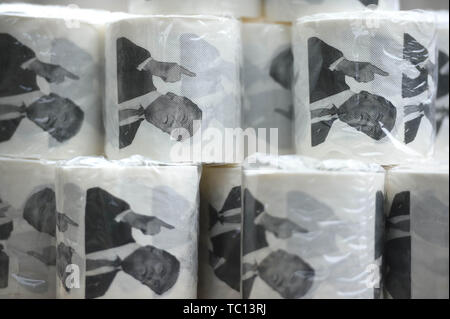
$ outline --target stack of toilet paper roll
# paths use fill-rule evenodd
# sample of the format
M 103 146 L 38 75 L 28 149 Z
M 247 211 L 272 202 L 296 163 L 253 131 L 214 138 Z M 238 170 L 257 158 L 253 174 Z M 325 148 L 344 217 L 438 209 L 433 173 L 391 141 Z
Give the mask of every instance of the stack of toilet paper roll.
M 198 298 L 203 299 L 240 299 L 241 241 L 241 221 L 242 217 L 241 204 L 241 166 L 208 166 L 203 168 L 203 174 L 201 182 L 200 227 L 199 258 L 199 273 Z
M 380 298 L 380 278 L 384 225 L 384 187 L 385 171 L 377 165 L 366 165 L 360 162 L 331 160 L 322 162 L 312 159 L 292 156 L 272 157 L 258 155 L 254 158 L 250 157 L 243 171 L 243 233 L 242 288 L 244 298 L 329 299 Z
M 386 191 L 388 200 L 386 209 L 387 213 L 387 234 L 385 250 L 385 297 L 397 299 L 449 299 L 449 171 L 448 166 L 433 165 L 429 166 L 398 167 L 388 171 L 387 176 Z
M 102 12 L 61 7 L 5 4 L 0 6 L 0 34 L 2 69 L 0 77 L 0 154 L 15 157 L 54 159 L 66 159 L 86 155 L 98 155 L 103 153 L 103 132 L 101 114 L 103 93 L 103 65 L 104 61 L 103 24 L 112 17 Z
M 257 151 L 261 153 L 269 152 L 272 147 L 282 154 L 294 154 L 293 129 L 293 99 L 291 89 L 293 74 L 293 59 L 291 43 L 291 27 L 286 25 L 265 23 L 244 23 L 242 27 L 242 34 L 244 58 L 243 77 L 244 92 L 243 117 L 244 128 L 265 129 L 258 137 L 267 149 L 249 150 L 250 155 Z M 278 129 L 278 139 L 270 138 L 271 128 Z
M 296 129 L 295 136 L 297 153 L 318 158 L 350 158 L 373 162 L 383 165 L 399 164 L 406 160 L 430 157 L 433 152 L 435 129 L 434 103 L 436 83 L 435 68 L 437 62 L 436 51 L 436 28 L 434 15 L 422 12 L 405 12 L 400 16 L 395 12 L 364 11 L 359 13 L 324 14 L 299 19 L 294 27 L 295 93 L 295 113 Z
M 149 0 L 130 0 L 129 8 L 129 12 L 140 14 L 170 14 L 195 15 L 199 14 L 216 15 L 231 15 L 239 18 L 243 17 L 258 18 L 261 14 L 261 0 L 224 0 Z
M 57 297 L 75 299 L 111 299 L 191 299 L 197 297 L 198 251 L 199 186 L 201 170 L 197 165 L 166 165 L 146 161 L 140 158 L 132 158 L 117 162 L 110 162 L 103 159 L 89 158 L 79 158 L 64 163 L 57 169 L 57 208 L 71 223 L 65 227 L 58 227 L 57 236 Z
M 56 274 L 56 256 L 55 241 L 56 221 L 57 217 L 54 184 L 55 165 L 51 162 L 20 160 L 15 160 L 0 158 L 0 173 L 1 177 L 0 186 L 0 299 L 50 299 L 55 298 Z
M 320 13 L 359 11 L 370 9 L 387 10 L 399 10 L 399 0 L 265 0 L 265 14 L 269 21 L 288 22 L 294 21 L 298 18 Z
M 436 13 L 437 19 L 437 44 L 439 52 L 438 55 L 438 80 L 436 106 L 437 133 L 435 150 L 436 158 L 448 162 L 449 156 L 449 11 L 441 11 Z
M 138 154 L 158 161 L 171 162 L 238 163 L 233 152 L 227 154 L 232 158 L 224 159 L 222 152 L 226 130 L 241 127 L 241 102 L 240 79 L 241 56 L 240 23 L 235 19 L 207 16 L 150 16 L 128 18 L 111 24 L 107 30 L 106 51 L 106 70 L 107 74 L 105 122 L 107 138 L 106 151 L 108 158 L 117 159 Z

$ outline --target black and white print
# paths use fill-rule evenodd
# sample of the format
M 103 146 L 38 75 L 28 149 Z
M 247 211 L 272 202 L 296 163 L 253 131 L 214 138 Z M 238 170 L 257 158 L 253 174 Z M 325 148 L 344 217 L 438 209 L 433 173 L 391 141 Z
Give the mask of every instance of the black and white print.
M 28 119 L 50 135 L 56 142 L 63 143 L 71 139 L 80 131 L 84 118 L 84 112 L 72 100 L 60 96 L 54 93 L 46 94 L 41 93 L 40 97 L 30 103 L 20 102 L 16 104 L 9 102 L 0 102 L 0 143 L 9 141 L 14 135 L 23 119 Z M 9 34 L 0 33 L 0 46 L 2 50 L 0 57 L 0 66 L 2 70 L 0 77 L 0 99 L 4 100 L 40 91 L 37 80 L 38 76 L 44 79 L 50 84 L 58 84 L 68 81 L 78 81 L 79 77 L 67 70 L 62 66 L 54 64 L 44 63 L 37 58 L 34 51 Z M 18 98 L 12 100 L 19 101 L 22 99 Z
M 92 188 L 87 191 L 85 214 L 85 242 L 86 264 L 86 287 L 85 291 L 87 300 L 104 296 L 114 284 L 114 279 L 120 271 L 125 273 L 158 295 L 163 295 L 175 285 L 178 279 L 180 270 L 180 262 L 176 257 L 166 251 L 150 245 L 144 246 L 139 246 L 133 236 L 133 229 L 138 230 L 145 236 L 157 236 L 163 228 L 173 231 L 174 227 L 156 217 L 142 215 L 133 211 L 128 203 L 100 188 Z M 125 258 L 120 258 L 122 248 L 129 252 Z M 110 255 L 116 255 L 111 260 Z M 69 250 L 65 255 L 70 255 Z
M 395 125 L 397 117 L 396 107 L 388 100 L 381 96 L 365 91 L 354 94 L 345 102 L 341 105 L 330 104 L 329 107 L 311 110 L 312 126 L 311 136 L 312 147 L 317 146 L 325 142 L 333 124 L 336 120 L 340 120 L 356 130 L 365 134 L 374 140 L 379 141 L 386 137 L 387 133 L 391 132 Z M 389 76 L 388 72 L 368 62 L 351 61 L 346 59 L 341 51 L 329 45 L 317 37 L 313 37 L 308 40 L 309 72 L 310 104 L 323 100 L 346 91 L 350 91 L 350 87 L 346 82 L 346 75 L 361 83 L 369 83 L 379 76 L 384 77 Z
M 240 291 L 241 239 L 241 235 L 240 226 L 242 218 L 241 211 L 241 187 L 237 186 L 231 190 L 223 206 L 220 210 L 215 209 L 213 206 L 209 205 L 209 230 L 216 228 L 223 228 L 228 225 L 236 227 L 234 229 L 212 235 L 210 239 L 212 249 L 209 253 L 209 261 L 210 265 L 214 270 L 215 275 L 221 280 L 226 283 L 229 287 L 238 292 Z
M 202 120 L 202 110 L 191 100 L 186 97 L 180 96 L 170 92 L 166 94 L 159 94 L 153 80 L 153 76 L 161 78 L 164 82 L 173 83 L 181 81 L 183 77 L 196 77 L 196 74 L 184 67 L 174 62 L 160 62 L 154 59 L 149 51 L 137 45 L 128 39 L 123 37 L 117 40 L 117 72 L 118 94 L 118 103 L 121 104 L 153 92 L 151 102 L 146 105 L 137 105 L 133 108 L 129 107 L 119 110 L 120 131 L 119 144 L 121 149 L 130 146 L 134 140 L 142 122 L 146 121 L 179 141 L 186 140 L 194 135 L 194 120 Z
M 244 192 L 243 254 L 244 258 L 243 263 L 242 283 L 243 295 L 245 299 L 249 298 L 252 292 L 254 282 L 258 277 L 282 297 L 286 299 L 296 299 L 301 298 L 306 295 L 312 286 L 315 275 L 315 271 L 308 263 L 298 256 L 289 253 L 283 250 L 277 250 L 270 253 L 259 263 L 249 262 L 247 254 L 269 247 L 269 244 L 266 237 L 266 232 L 270 232 L 276 237 L 282 239 L 290 238 L 295 233 L 307 233 L 307 230 L 289 220 L 271 216 L 265 209 L 264 204 L 255 198 L 247 188 Z
M 443 51 L 439 51 L 438 60 L 438 82 L 437 101 L 444 100 L 446 101 L 443 103 L 437 103 L 436 108 L 436 113 L 437 131 L 439 132 L 445 119 L 449 117 L 449 107 L 448 103 L 449 95 L 449 58 L 448 54 L 444 53 Z

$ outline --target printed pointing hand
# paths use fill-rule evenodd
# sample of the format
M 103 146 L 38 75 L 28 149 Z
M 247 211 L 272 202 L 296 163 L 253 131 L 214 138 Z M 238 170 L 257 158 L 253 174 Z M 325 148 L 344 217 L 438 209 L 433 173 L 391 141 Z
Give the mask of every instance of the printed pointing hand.
M 133 221 L 132 225 L 136 228 L 141 230 L 145 235 L 153 236 L 158 234 L 161 232 L 161 228 L 163 227 L 168 229 L 170 230 L 175 228 L 156 217 L 147 216 L 139 215 L 136 214 Z
M 164 78 L 162 79 L 166 82 L 171 83 L 177 82 L 181 80 L 182 75 L 185 75 L 190 77 L 194 77 L 197 75 L 182 66 L 181 66 L 175 63 L 168 63 L 166 64 L 167 70 Z
M 385 76 L 389 76 L 389 73 L 384 71 L 377 67 L 367 62 L 356 62 L 344 60 L 335 68 L 340 71 L 341 71 L 346 75 L 353 78 L 357 81 L 361 83 L 367 83 L 372 81 L 375 79 L 375 75 Z

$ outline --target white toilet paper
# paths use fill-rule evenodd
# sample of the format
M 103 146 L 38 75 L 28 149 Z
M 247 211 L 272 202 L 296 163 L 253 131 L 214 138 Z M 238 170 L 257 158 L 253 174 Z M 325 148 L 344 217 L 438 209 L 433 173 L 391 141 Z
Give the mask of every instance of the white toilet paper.
M 101 12 L 87 11 L 60 7 L 24 5 L 0 5 L 0 38 L 2 49 L 0 60 L 2 64 L 2 71 L 0 77 L 0 154 L 15 157 L 54 159 L 66 159 L 82 155 L 95 155 L 103 153 L 103 128 L 101 120 L 101 113 L 103 93 L 103 39 L 102 22 L 109 18 Z
M 234 159 L 225 159 L 222 151 L 226 128 L 235 129 L 241 126 L 240 110 L 241 106 L 240 79 L 241 52 L 240 23 L 236 20 L 227 18 L 199 16 L 152 16 L 150 17 L 134 17 L 111 24 L 107 31 L 106 51 L 107 69 L 105 124 L 107 137 L 106 146 L 106 155 L 112 159 L 124 158 L 133 155 L 141 155 L 155 160 L 167 162 L 177 162 L 236 163 Z
M 436 107 L 437 133 L 435 151 L 437 160 L 448 161 L 449 159 L 449 11 L 443 11 L 441 12 L 436 12 L 437 20 L 437 45 L 439 50 L 438 61 L 438 81 Z
M 399 10 L 399 0 L 265 0 L 265 10 L 267 18 L 271 21 L 282 21 L 286 22 L 295 21 L 297 18 L 320 13 L 331 13 L 335 12 L 360 11 L 369 9 L 390 10 Z
M 33 0 L 27 2 L 32 2 L 36 4 L 51 5 L 59 5 L 70 6 L 74 7 L 77 6 L 81 8 L 100 9 L 104 10 L 113 11 L 128 12 L 128 0 Z
M 241 243 L 241 222 L 242 218 L 241 203 L 241 167 L 222 166 L 218 167 L 204 167 L 201 185 L 199 260 L 199 275 L 198 298 L 203 299 L 240 299 Z
M 258 135 L 258 139 L 263 140 L 267 150 L 256 150 L 260 153 L 268 153 L 271 147 L 276 149 L 279 154 L 295 154 L 293 138 L 293 100 L 291 88 L 293 72 L 293 59 L 291 41 L 291 27 L 286 25 L 262 23 L 244 23 L 242 29 L 244 60 L 243 77 L 244 89 L 243 118 L 244 128 L 265 129 L 265 134 Z M 278 136 L 277 145 L 271 145 L 270 134 L 270 128 L 278 129 Z M 249 151 L 250 155 L 254 152 Z
M 199 14 L 216 15 L 231 15 L 237 17 L 250 17 L 255 18 L 261 16 L 261 0 L 187 0 L 130 0 L 129 12 L 140 14 L 178 14 L 195 15 Z
M 311 159 L 292 156 L 278 157 L 259 157 L 255 159 L 257 164 L 245 165 L 243 175 L 244 209 L 243 234 L 242 286 L 244 298 L 329 299 L 361 298 L 371 299 L 380 297 L 380 281 L 381 251 L 383 240 L 384 169 L 375 165 L 365 165 L 359 162 L 333 160 L 321 162 Z
M 426 167 L 400 167 L 388 171 L 386 187 L 387 199 L 387 234 L 385 252 L 385 297 L 397 299 L 449 299 L 449 173 L 448 166 L 444 167 L 430 165 Z
M 197 297 L 199 192 L 200 168 L 194 165 L 169 166 L 134 158 L 118 162 L 109 162 L 103 159 L 87 158 L 80 158 L 63 164 L 57 171 L 57 208 L 74 223 L 63 229 L 59 229 L 57 236 L 57 298 L 149 299 L 191 299 Z
M 50 299 L 55 298 L 56 277 L 56 259 L 55 238 L 57 214 L 54 187 L 54 178 L 55 168 L 54 163 L 39 161 L 15 160 L 0 157 L 0 299 Z
M 299 154 L 321 158 L 353 158 L 385 165 L 397 164 L 408 160 L 432 156 L 434 141 L 434 102 L 436 84 L 435 69 L 437 58 L 435 52 L 435 41 L 436 28 L 433 15 L 420 12 L 403 12 L 401 16 L 394 12 L 366 12 L 356 13 L 326 14 L 299 19 L 294 27 L 295 95 L 296 147 Z

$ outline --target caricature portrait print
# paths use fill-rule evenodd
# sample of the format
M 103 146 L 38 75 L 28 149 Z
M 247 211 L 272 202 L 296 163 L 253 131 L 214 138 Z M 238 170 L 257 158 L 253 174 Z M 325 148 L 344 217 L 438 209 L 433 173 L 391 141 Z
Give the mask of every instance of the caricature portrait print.
M 149 18 L 135 17 L 121 20 L 108 26 L 106 34 L 107 109 L 105 125 L 107 135 L 106 152 L 109 158 L 118 159 L 136 154 L 167 162 L 192 162 L 192 158 L 178 159 L 171 154 L 176 148 L 180 154 L 191 153 L 193 145 L 197 145 L 209 128 L 222 130 L 240 126 L 240 40 L 237 21 L 228 18 L 210 17 L 187 17 L 179 18 L 158 16 Z M 220 162 L 219 158 L 202 159 L 200 144 L 196 151 L 201 161 Z
M 101 94 L 103 47 L 101 43 L 101 30 L 97 25 L 102 18 L 101 13 L 95 13 L 91 21 L 83 15 L 83 10 L 77 11 L 64 8 L 50 7 L 46 10 L 38 10 L 33 5 L 0 5 L 0 67 L 2 71 L 0 75 L 0 155 L 29 158 L 43 158 L 55 160 L 66 159 L 75 156 L 95 155 L 100 154 L 103 138 L 101 119 L 102 93 Z M 77 21 L 79 28 L 70 28 L 66 22 L 70 19 Z
M 131 162 L 129 167 L 124 163 L 112 163 L 102 159 L 99 163 L 84 163 L 80 167 L 67 165 L 61 168 L 60 174 L 65 182 L 58 184 L 57 190 L 61 197 L 58 208 L 66 221 L 63 227 L 58 228 L 57 245 L 58 297 L 73 299 L 105 299 L 126 298 L 150 299 L 195 298 L 197 291 L 197 241 L 196 236 L 198 225 L 198 204 L 197 200 L 199 179 L 197 166 L 154 166 L 149 163 L 136 166 L 137 162 Z M 69 265 L 78 265 L 80 272 L 80 289 L 74 289 L 71 280 L 71 273 L 65 268 Z
M 391 22 L 394 12 L 359 12 L 356 17 L 327 14 L 318 15 L 313 18 L 306 17 L 299 20 L 294 28 L 294 37 L 295 73 L 296 77 L 295 90 L 296 132 L 295 136 L 297 153 L 321 158 L 330 157 L 348 157 L 385 164 L 395 164 L 404 161 L 403 153 L 408 149 L 418 158 L 428 156 L 432 153 L 434 130 L 434 111 L 431 107 L 437 82 L 434 76 L 437 60 L 433 49 L 436 44 L 431 16 L 425 13 L 408 13 L 417 23 L 407 21 L 395 24 Z M 355 27 L 365 30 L 362 34 L 356 37 L 354 33 Z

